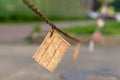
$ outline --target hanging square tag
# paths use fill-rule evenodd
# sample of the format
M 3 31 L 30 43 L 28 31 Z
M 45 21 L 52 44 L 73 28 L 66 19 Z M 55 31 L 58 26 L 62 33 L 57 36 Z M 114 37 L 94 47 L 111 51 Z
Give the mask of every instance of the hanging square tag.
M 75 51 L 73 55 L 73 59 L 75 62 L 79 54 L 80 48 L 80 42 L 77 46 Z
M 65 53 L 70 46 L 70 44 L 66 41 L 55 31 L 54 30 L 51 36 L 51 32 L 48 33 L 46 37 L 43 41 L 41 45 L 38 49 L 33 57 L 33 59 L 47 69 L 52 72 L 54 71 L 63 57 Z

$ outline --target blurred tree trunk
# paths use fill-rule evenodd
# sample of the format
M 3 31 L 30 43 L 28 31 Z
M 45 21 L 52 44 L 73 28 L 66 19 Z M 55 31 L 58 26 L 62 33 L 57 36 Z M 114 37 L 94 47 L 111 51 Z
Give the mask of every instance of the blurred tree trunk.
M 93 4 L 93 0 L 82 0 L 80 1 L 84 4 L 82 5 L 86 5 L 84 6 L 89 10 L 92 8 Z
M 91 10 L 96 12 L 100 6 L 100 1 L 98 0 L 82 0 L 80 1 L 84 4 L 82 5 L 86 5 L 84 6 L 88 9 L 86 10 Z

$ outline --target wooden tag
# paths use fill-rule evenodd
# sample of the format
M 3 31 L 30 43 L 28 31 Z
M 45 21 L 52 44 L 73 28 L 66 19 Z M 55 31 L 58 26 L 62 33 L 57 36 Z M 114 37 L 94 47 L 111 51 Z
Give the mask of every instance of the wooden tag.
M 41 45 L 38 49 L 33 57 L 33 59 L 39 63 L 40 64 L 47 69 L 52 72 L 56 69 L 59 63 L 63 57 L 65 53 L 70 46 L 70 44 L 66 41 L 55 31 L 52 33 L 52 37 L 51 34 L 51 32 L 48 33 L 46 37 L 43 41 Z
M 75 62 L 79 54 L 80 46 L 80 42 L 77 46 L 75 51 L 73 55 L 73 59 Z

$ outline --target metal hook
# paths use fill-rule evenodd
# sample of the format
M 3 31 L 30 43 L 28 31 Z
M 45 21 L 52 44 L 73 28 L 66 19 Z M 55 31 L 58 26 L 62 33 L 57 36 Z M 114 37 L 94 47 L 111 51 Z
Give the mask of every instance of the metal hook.
M 51 38 L 54 32 L 54 28 L 52 27 L 50 31 L 51 32 L 50 36 Z

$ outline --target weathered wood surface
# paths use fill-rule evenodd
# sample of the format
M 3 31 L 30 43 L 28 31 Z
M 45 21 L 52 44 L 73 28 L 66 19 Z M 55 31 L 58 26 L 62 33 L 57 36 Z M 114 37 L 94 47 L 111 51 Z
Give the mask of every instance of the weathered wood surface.
M 51 32 L 49 32 L 39 48 L 38 49 L 33 57 L 35 61 L 36 61 L 40 64 L 47 69 L 52 72 L 56 69 L 59 63 L 63 57 L 65 53 L 70 46 L 70 44 L 66 41 L 55 31 L 54 31 L 51 37 Z

